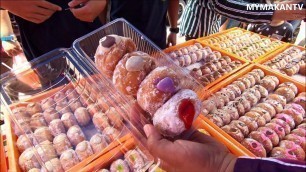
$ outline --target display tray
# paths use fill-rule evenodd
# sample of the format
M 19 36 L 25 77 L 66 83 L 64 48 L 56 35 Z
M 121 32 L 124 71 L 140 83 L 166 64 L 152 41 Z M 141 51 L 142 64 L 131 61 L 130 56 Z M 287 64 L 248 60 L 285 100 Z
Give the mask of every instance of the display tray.
M 222 57 L 225 56 L 229 57 L 233 63 L 233 61 L 238 61 L 242 64 L 240 66 L 227 73 L 216 79 L 212 82 L 208 83 L 204 83 L 199 80 L 200 83 L 204 85 L 205 89 L 208 89 L 212 87 L 229 76 L 235 73 L 248 65 L 248 62 L 244 59 L 237 57 L 235 57 L 231 55 L 227 52 L 220 52 Z M 189 40 L 189 41 L 173 46 L 165 49 L 164 52 L 168 54 L 169 55 L 170 53 L 185 47 L 185 48 L 195 44 L 195 43 L 199 43 L 204 47 L 208 47 L 213 51 L 219 51 L 215 48 L 206 44 L 200 42 L 196 40 Z M 204 61 L 206 60 L 204 59 L 201 60 L 195 63 L 185 67 L 187 69 L 191 72 L 194 68 L 195 69 L 199 68 L 209 63 Z M 212 71 L 211 74 L 213 73 Z
M 31 62 L 29 68 L 7 73 L 1 76 L 1 100 L 2 106 L 1 111 L 5 113 L 5 124 L 8 131 L 7 135 L 9 170 L 14 171 L 27 171 L 34 168 L 54 168 L 58 166 L 48 160 L 52 159 L 65 159 L 64 153 L 69 149 L 77 150 L 76 154 L 78 161 L 72 165 L 66 166 L 65 170 L 78 170 L 89 164 L 97 158 L 123 143 L 131 137 L 135 137 L 135 140 L 141 138 L 141 134 L 126 120 L 128 102 L 121 98 L 119 94 L 112 88 L 96 70 L 87 68 L 86 63 L 72 55 L 71 52 L 64 49 L 59 49 L 46 54 Z M 32 165 L 19 166 L 21 156 L 25 159 L 26 155 L 22 156 L 25 151 L 31 152 L 32 157 L 36 158 L 31 160 Z M 71 146 L 66 145 L 56 146 L 54 141 L 59 135 L 64 136 Z M 91 153 L 83 155 L 81 142 L 82 143 L 86 140 Z M 28 80 L 28 78 L 34 78 L 32 82 L 23 82 Z M 98 136 L 102 142 L 96 142 Z M 91 141 L 93 136 L 97 136 L 95 140 Z M 64 160 L 60 162 L 63 168 Z M 149 163 L 153 163 L 153 157 Z
M 210 91 L 212 95 L 233 82 L 234 81 L 246 74 L 254 69 L 261 69 L 265 74 L 265 76 L 268 75 L 276 76 L 279 80 L 279 84 L 286 82 L 290 82 L 296 85 L 298 91 L 297 95 L 298 94 L 302 92 L 305 92 L 305 85 L 304 85 L 289 77 L 285 75 L 282 75 L 278 73 L 273 71 L 266 67 L 259 64 L 252 64 L 247 67 L 239 71 L 235 74 L 229 77 L 223 81 L 211 88 L 210 87 Z M 219 127 L 204 115 L 202 113 L 201 117 L 208 125 L 207 130 L 212 136 L 216 138 L 221 142 L 225 144 L 231 151 L 237 155 L 243 155 L 255 157 L 253 156 L 256 156 L 243 146 L 243 145 L 228 134 Z M 207 99 L 211 96 L 208 96 L 203 99 Z
M 289 44 L 285 46 L 284 46 L 270 54 L 260 59 L 256 59 L 254 62 L 264 65 L 269 68 L 270 68 L 269 66 L 264 63 L 266 63 L 276 58 L 278 54 L 279 55 L 283 53 L 283 52 L 289 48 L 294 47 L 298 48 L 299 49 L 303 52 L 304 51 L 305 53 L 305 48 L 302 47 Z M 289 77 L 291 77 L 299 82 L 303 83 L 301 84 L 306 84 L 306 76 L 304 76 L 298 73 L 297 73 L 293 75 Z M 282 73 L 275 69 L 271 69 L 282 75 L 287 75 L 286 73 Z M 305 62 L 305 59 L 304 60 Z
M 8 170 L 7 165 L 6 155 L 5 153 L 4 146 L 4 142 L 2 133 L 0 133 L 0 161 L 1 165 L 0 170 L 4 172 Z
M 216 48 L 216 50 L 221 52 L 228 53 L 232 56 L 238 58 L 246 60 L 248 62 L 255 62 L 255 60 L 264 58 L 265 57 L 270 54 L 276 50 L 277 50 L 282 47 L 288 45 L 287 43 L 282 42 L 282 44 L 276 47 L 275 48 L 268 51 L 264 54 L 260 56 L 253 60 L 246 59 L 238 55 L 231 52 L 229 52 L 223 49 L 210 44 L 206 41 L 209 40 L 209 39 L 223 35 L 232 31 L 239 30 L 245 33 L 250 33 L 256 35 L 257 35 L 261 38 L 267 38 L 271 40 L 272 41 L 279 41 L 279 40 L 272 38 L 267 37 L 263 35 L 258 34 L 250 31 L 248 31 L 244 29 L 236 27 L 220 32 L 216 33 L 206 37 L 200 38 L 199 38 L 196 40 L 207 45 L 209 45 L 215 48 Z

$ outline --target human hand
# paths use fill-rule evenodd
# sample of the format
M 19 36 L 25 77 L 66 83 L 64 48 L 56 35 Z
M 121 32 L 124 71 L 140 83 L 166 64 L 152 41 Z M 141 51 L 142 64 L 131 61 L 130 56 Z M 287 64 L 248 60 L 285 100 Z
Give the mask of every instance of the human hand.
M 3 49 L 7 54 L 8 56 L 13 57 L 21 53 L 22 53 L 22 49 L 18 42 L 8 41 L 2 41 L 2 45 Z
M 41 23 L 45 21 L 49 18 L 57 11 L 62 11 L 61 7 L 44 0 L 36 0 L 32 1 L 24 0 L 15 1 L 9 0 L 3 0 L 5 1 L 1 1 L 1 7 L 18 16 L 24 19 L 37 24 Z
M 67 4 L 71 7 L 71 11 L 75 17 L 82 21 L 89 22 L 93 22 L 96 17 L 103 11 L 106 6 L 107 3 L 106 0 L 73 0 Z M 80 4 L 84 4 L 84 6 L 79 8 L 72 8 L 74 7 Z
M 151 154 L 155 157 L 161 159 L 161 167 L 167 171 L 185 172 L 183 171 L 195 172 L 199 171 L 200 172 L 232 172 L 237 158 L 228 151 L 225 146 L 219 143 L 212 138 L 201 133 L 196 130 L 191 137 L 191 141 L 183 140 L 177 140 L 173 142 L 168 140 L 164 139 L 152 125 L 148 124 L 144 126 L 144 130 L 148 138 L 147 145 Z
M 168 36 L 167 43 L 167 47 L 176 45 L 177 38 L 177 34 L 176 33 L 172 33 L 172 31 Z

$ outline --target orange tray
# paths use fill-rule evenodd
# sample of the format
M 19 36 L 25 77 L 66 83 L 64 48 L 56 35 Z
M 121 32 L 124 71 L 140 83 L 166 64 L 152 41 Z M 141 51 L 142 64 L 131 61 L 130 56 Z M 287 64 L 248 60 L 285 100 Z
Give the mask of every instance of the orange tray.
M 248 66 L 249 63 L 244 59 L 237 56 L 236 57 L 229 53 L 223 50 L 220 50 L 210 45 L 204 43 L 197 40 L 189 40 L 189 41 L 179 44 L 178 45 L 167 48 L 163 51 L 166 53 L 168 53 L 181 48 L 184 47 L 191 46 L 189 45 L 194 45 L 195 43 L 199 43 L 203 46 L 208 46 L 214 51 L 218 51 L 220 52 L 222 56 L 229 56 L 232 61 L 236 60 L 241 62 L 243 64 L 237 68 L 229 73 L 225 75 L 224 75 L 203 88 L 208 89 L 219 83 L 221 81 L 233 74 L 245 67 Z
M 234 54 L 226 51 L 220 48 L 219 48 L 207 43 L 206 40 L 223 34 L 236 30 L 240 30 L 244 32 L 247 32 L 258 35 L 262 38 L 268 38 L 273 41 L 276 41 L 277 39 L 266 37 L 268 36 L 261 35 L 244 29 L 236 27 L 220 32 L 216 33 L 206 37 L 199 38 L 196 40 L 206 45 L 210 45 L 208 46 L 213 47 L 218 51 L 222 52 L 227 53 L 236 58 L 239 58 L 244 60 L 248 62 L 255 62 L 255 60 L 264 58 L 265 57 L 277 50 L 283 47 L 288 45 L 288 43 L 282 42 L 283 44 L 265 53 L 264 55 L 260 56 L 252 61 L 245 59 Z
M 1 163 L 0 167 L 0 171 L 2 172 L 6 172 L 8 170 L 7 166 L 6 157 L 4 149 L 3 135 L 2 135 L 0 131 L 0 165 Z
M 226 79 L 214 87 L 210 89 L 211 94 L 215 93 L 226 86 L 230 84 L 240 77 L 253 70 L 254 69 L 261 69 L 265 74 L 266 75 L 271 75 L 275 76 L 279 79 L 280 83 L 287 82 L 291 82 L 293 83 L 297 86 L 299 94 L 301 92 L 305 92 L 305 86 L 299 82 L 289 77 L 284 75 L 280 75 L 280 74 L 270 70 L 270 69 L 262 65 L 258 64 L 252 64 Z M 242 155 L 243 152 L 246 153 L 245 155 L 254 157 L 254 154 L 253 154 L 249 151 L 237 141 L 212 122 L 203 115 L 201 115 L 201 117 L 209 126 L 208 130 L 212 135 L 214 137 L 226 145 L 231 151 L 237 155 Z M 206 99 L 210 96 L 208 96 L 203 99 Z M 217 135 L 219 134 L 223 136 L 221 136 Z

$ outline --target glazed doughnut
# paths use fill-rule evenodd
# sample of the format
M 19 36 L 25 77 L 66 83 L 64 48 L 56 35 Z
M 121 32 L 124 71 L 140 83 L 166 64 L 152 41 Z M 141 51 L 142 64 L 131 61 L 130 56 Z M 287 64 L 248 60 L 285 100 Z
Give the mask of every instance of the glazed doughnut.
M 248 106 L 248 104 L 250 108 L 250 106 L 249 102 L 245 100 L 244 102 L 247 104 L 243 104 L 241 101 L 243 100 L 239 101 L 241 100 L 239 99 L 236 101 L 237 100 L 229 102 L 227 106 L 231 107 L 236 108 L 240 116 L 244 114 L 245 112 L 245 107 L 243 106 Z
M 277 146 L 278 145 L 280 140 L 279 137 L 275 131 L 267 127 L 259 127 L 257 131 L 264 133 L 266 137 L 268 137 L 271 141 L 273 145 L 273 146 Z
M 297 159 L 301 161 L 303 161 L 305 158 L 305 153 L 303 149 L 298 145 L 292 141 L 284 140 L 282 140 L 279 145 L 280 147 L 285 148 L 287 149 L 289 154 L 296 156 Z
M 240 89 L 237 85 L 233 84 L 231 84 L 226 87 L 226 88 L 230 89 L 235 93 L 235 97 L 237 97 L 241 95 L 242 93 Z
M 245 138 L 241 143 L 242 145 L 252 152 L 255 156 L 260 157 L 266 157 L 266 153 L 267 154 L 265 149 L 262 144 L 255 140 L 250 138 Z
M 14 115 L 17 120 L 20 119 L 29 120 L 31 116 L 27 111 L 28 110 L 24 107 L 18 107 L 12 110 L 12 114 Z
M 286 105 L 286 98 L 285 97 L 278 94 L 269 94 L 267 98 L 264 100 L 271 100 L 269 99 L 275 100 L 280 103 L 283 107 Z
M 266 152 L 270 152 L 272 150 L 273 146 L 273 145 L 270 139 L 263 133 L 259 131 L 252 131 L 249 136 L 251 138 L 257 141 L 262 144 L 265 149 L 266 149 Z
M 105 74 L 110 77 L 112 77 L 114 71 L 116 66 L 125 54 L 132 52 L 136 50 L 136 46 L 132 39 L 115 35 L 108 35 L 100 39 L 98 48 L 97 49 L 95 55 L 95 62 L 99 70 L 103 72 Z
M 302 128 L 297 128 L 293 130 L 292 129 L 291 134 L 293 134 L 297 135 L 301 137 L 306 137 L 306 129 Z
M 136 150 L 129 150 L 129 151 L 125 153 L 124 158 L 126 162 L 127 162 L 129 166 L 132 171 L 141 171 L 145 165 L 145 162 L 141 154 Z
M 296 127 L 298 128 L 302 128 L 306 130 L 306 123 L 303 123 L 298 126 Z M 305 120 L 304 119 L 304 121 L 305 121 Z
M 297 125 L 301 124 L 302 120 L 303 122 L 303 117 L 302 113 L 300 113 L 296 110 L 292 108 L 288 107 L 286 108 L 281 112 L 288 115 L 292 117 L 294 121 L 295 125 Z
M 250 88 L 252 85 L 252 84 L 249 79 L 248 79 L 245 77 L 240 77 L 242 78 L 238 78 L 237 81 L 240 81 L 244 83 L 242 84 L 244 84 L 246 89 Z
M 246 78 L 250 81 L 251 84 L 251 88 L 252 87 L 256 84 L 256 80 L 253 75 L 245 74 L 247 75 L 242 76 Z
M 205 116 L 216 125 L 219 127 L 225 126 L 224 125 L 223 121 L 218 115 L 214 114 L 209 114 Z
M 271 120 L 271 116 L 268 111 L 267 111 L 262 108 L 258 107 L 255 107 L 251 109 L 250 112 L 255 112 L 259 114 L 264 118 L 266 122 L 270 122 Z
M 253 111 L 249 111 L 251 112 L 248 112 L 244 115 L 251 118 L 255 121 L 256 121 L 259 127 L 264 126 L 266 123 L 265 119 L 258 113 Z
M 103 128 L 109 127 L 111 126 L 109 122 L 109 120 L 107 116 L 103 113 L 101 112 L 99 112 L 94 115 L 92 120 L 94 125 L 98 131 L 102 132 L 105 129 Z
M 121 129 L 123 125 L 123 119 L 122 117 L 117 111 L 114 107 L 112 107 L 108 109 L 105 113 L 105 114 L 108 118 L 111 124 L 118 129 Z
M 139 89 L 137 93 L 137 100 L 138 104 L 142 107 L 142 109 L 148 112 L 152 115 L 169 99 L 180 89 L 180 80 L 178 75 L 174 71 L 167 67 L 157 67 L 146 77 L 140 85 Z
M 236 95 L 234 91 L 230 89 L 226 88 L 222 88 L 221 91 L 222 92 L 226 94 L 227 94 L 227 95 L 231 101 L 235 99 L 236 97 Z
M 289 88 L 293 91 L 295 95 L 298 93 L 298 89 L 295 84 L 294 84 L 291 82 L 285 82 L 281 84 L 277 87 L 280 88 L 284 87 Z
M 287 104 L 285 107 L 285 109 L 294 109 L 294 112 L 298 114 L 302 115 L 303 119 L 304 118 L 306 117 L 305 115 L 305 111 L 301 105 L 294 103 L 289 103 L 291 104 Z
M 72 146 L 66 134 L 63 133 L 58 135 L 53 139 L 53 144 L 58 156 L 60 156 L 64 151 L 69 149 L 73 147 Z
M 53 108 L 49 108 L 47 109 L 43 112 L 43 116 L 45 120 L 47 123 L 48 124 L 54 119 L 60 119 L 60 114 Z
M 305 137 L 302 137 L 295 134 L 289 134 L 287 135 L 286 135 L 284 139 L 287 140 L 292 141 L 296 144 L 302 147 L 303 150 L 306 151 L 306 142 Z
M 54 137 L 62 133 L 66 133 L 66 132 L 63 122 L 59 119 L 55 119 L 51 121 L 49 125 L 49 128 L 51 132 Z
M 55 108 L 56 102 L 51 98 L 45 98 L 47 99 L 43 99 L 41 102 L 41 107 L 43 111 L 44 111 L 49 108 Z
M 273 81 L 274 81 L 275 85 L 278 86 L 279 84 L 279 80 L 276 76 L 268 75 L 266 76 L 264 77 L 268 79 L 269 79 Z
M 236 128 L 238 127 L 227 125 L 223 126 L 222 128 L 220 128 L 232 137 L 239 142 L 241 142 L 244 138 L 244 136 L 240 129 Z
M 106 127 L 103 131 L 102 133 L 106 135 L 111 141 L 113 141 L 117 139 L 121 133 L 115 128 L 113 127 Z
M 123 159 L 117 159 L 119 160 L 116 160 L 111 164 L 110 168 L 110 172 L 119 172 L 117 171 L 124 172 L 130 172 L 130 169 L 126 161 L 121 160 Z
M 261 98 L 261 94 L 260 91 L 256 89 L 253 87 L 248 89 L 243 93 L 250 93 L 254 95 L 255 95 L 258 100 L 258 102 Z
M 85 140 L 86 139 L 84 134 L 80 127 L 78 126 L 73 126 L 69 128 L 67 132 L 67 136 L 73 146 L 75 146 L 79 143 Z
M 235 101 L 236 101 L 243 105 L 244 109 L 244 112 L 246 112 L 250 110 L 252 106 L 251 105 L 251 104 L 246 97 L 248 96 L 242 96 L 235 99 Z M 240 115 L 244 114 L 243 113 L 243 111 L 240 111 L 239 107 L 237 110 L 238 110 Z M 256 98 L 255 95 L 254 97 Z
M 39 144 L 35 146 L 35 148 L 38 154 L 43 162 L 46 162 L 52 159 L 57 157 L 56 151 L 52 143 L 52 142 L 45 140 L 47 141 L 42 142 Z
M 280 87 L 282 88 L 278 88 L 275 92 L 275 94 L 278 94 L 284 96 L 286 98 L 287 102 L 291 102 L 295 97 L 295 95 L 293 91 L 292 90 L 292 89 L 285 87 Z
M 222 99 L 224 103 L 224 105 L 228 103 L 230 101 L 229 97 L 224 93 L 222 92 L 218 92 L 213 95 L 216 96 L 216 99 Z
M 239 118 L 239 122 L 240 121 L 244 122 L 247 126 L 249 130 L 249 132 L 254 131 L 258 129 L 258 125 L 256 121 L 252 118 L 247 116 L 242 116 Z
M 250 92 L 244 92 L 242 95 L 242 97 L 246 99 L 250 104 L 251 108 L 252 107 L 257 104 L 257 103 L 259 100 L 255 95 Z M 246 111 L 250 110 L 250 108 L 246 110 Z
M 284 129 L 285 133 L 285 135 L 289 134 L 291 130 L 291 126 L 290 128 L 289 124 L 287 124 L 284 120 L 280 119 L 273 118 L 275 119 L 272 119 L 270 123 L 274 123 L 279 125 Z
M 38 128 L 47 126 L 47 125 L 46 121 L 45 121 L 42 113 L 37 113 L 33 115 L 32 116 L 30 120 L 30 128 L 34 131 Z
M 276 114 L 276 112 L 273 106 L 268 103 L 260 103 L 255 106 L 261 108 L 265 110 L 269 113 L 271 117 L 274 117 Z
M 100 152 L 105 149 L 108 145 L 108 143 L 106 137 L 98 133 L 94 135 L 93 135 L 90 140 L 90 144 L 94 153 L 96 153 Z
M 269 123 L 264 126 L 267 127 L 271 129 L 276 132 L 276 133 L 279 137 L 280 140 L 284 138 L 285 136 L 285 131 L 283 127 L 275 123 Z
M 77 121 L 75 117 L 71 112 L 66 112 L 68 113 L 64 113 L 61 118 L 61 122 L 62 121 L 64 125 L 67 130 L 71 127 L 75 125 L 78 125 Z
M 65 151 L 61 154 L 60 159 L 60 161 L 62 166 L 65 171 L 70 169 L 72 167 L 76 165 L 80 162 L 77 156 L 77 155 L 74 150 L 70 149 L 69 149 Z
M 202 109 L 203 109 L 202 111 L 204 115 L 207 115 L 214 110 L 218 108 L 217 107 L 214 100 L 215 99 L 214 97 L 210 97 L 209 99 L 202 102 Z
M 26 149 L 20 156 L 19 159 L 19 164 L 20 168 L 24 171 L 29 171 L 31 169 L 36 168 L 40 169 L 40 164 L 35 155 L 35 149 L 31 147 L 31 148 Z
M 80 107 L 76 109 L 74 115 L 77 121 L 80 126 L 85 126 L 87 125 L 91 122 L 91 118 L 86 108 L 82 107 Z
M 277 114 L 278 113 L 282 113 L 280 112 L 284 109 L 283 108 L 282 104 L 275 100 L 271 99 L 267 100 L 264 102 L 267 103 L 273 106 Z
M 228 114 L 230 115 L 232 121 L 233 120 L 237 120 L 239 118 L 239 114 L 237 109 L 231 106 L 226 106 L 221 109 L 223 110 Z
M 231 119 L 230 113 L 229 115 L 225 110 L 219 109 L 216 110 L 212 112 L 212 113 L 218 116 L 222 119 L 224 125 L 226 125 L 230 123 Z
M 40 143 L 47 140 L 51 142 L 52 142 L 53 138 L 53 134 L 52 136 L 51 132 L 48 127 L 39 127 L 41 128 L 37 128 L 34 132 L 34 136 L 36 140 Z
M 186 89 L 182 89 L 163 105 L 159 108 L 153 116 L 153 123 L 160 131 L 162 133 L 166 136 L 172 137 L 176 136 L 180 134 L 185 130 L 190 128 L 193 122 L 197 117 L 201 111 L 201 101 L 197 98 L 197 94 L 191 90 Z
M 238 120 L 234 120 L 228 125 L 232 126 L 237 127 L 242 133 L 245 137 L 249 134 L 249 130 L 247 126 L 244 122 Z
M 88 157 L 93 154 L 93 151 L 91 147 L 89 142 L 87 141 L 83 141 L 81 142 L 76 146 L 75 151 L 80 161 L 82 161 Z
M 280 113 L 282 114 L 278 114 L 274 117 L 277 119 L 280 119 L 284 121 L 290 126 L 291 130 L 295 127 L 295 123 L 293 118 L 290 116 L 286 114 Z
M 42 109 L 40 103 L 31 102 L 33 103 L 29 103 L 27 106 L 27 113 L 32 116 L 33 115 L 37 113 L 40 113 L 44 111 Z
M 118 89 L 124 94 L 136 96 L 140 83 L 142 82 L 147 75 L 149 73 L 155 68 L 155 64 L 154 59 L 144 52 L 137 51 L 135 52 L 129 53 L 124 56 L 123 59 L 120 60 L 115 69 L 113 77 L 113 82 L 117 89 Z
M 255 84 L 259 84 L 261 79 L 260 75 L 256 72 L 250 72 L 247 74 L 253 76 L 253 77 L 255 80 Z

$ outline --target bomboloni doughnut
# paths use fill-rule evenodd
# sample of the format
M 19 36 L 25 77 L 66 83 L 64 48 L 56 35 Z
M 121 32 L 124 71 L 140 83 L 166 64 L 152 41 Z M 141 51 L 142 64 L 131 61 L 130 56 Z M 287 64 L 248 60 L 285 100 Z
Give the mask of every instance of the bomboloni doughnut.
M 249 130 L 247 126 L 244 122 L 238 120 L 234 120 L 228 125 L 233 126 L 237 127 L 241 132 L 242 132 L 245 137 L 249 134 Z
M 132 169 L 134 171 L 141 171 L 141 169 L 145 166 L 145 162 L 143 158 L 140 153 L 136 150 L 129 150 L 129 151 L 125 153 L 124 158 L 125 160 L 128 164 L 131 170 Z
M 91 118 L 86 108 L 82 107 L 80 107 L 75 110 L 74 115 L 77 121 L 80 126 L 84 126 L 88 125 L 91 121 Z
M 268 90 L 262 86 L 260 85 L 256 85 L 253 87 L 251 87 L 259 91 L 261 95 L 261 98 L 264 98 L 268 96 Z
M 108 109 L 105 113 L 106 116 L 108 117 L 109 121 L 112 125 L 113 126 L 117 128 L 117 129 L 121 129 L 123 125 L 123 120 L 122 116 L 118 113 L 114 107 L 112 107 Z
M 239 142 L 241 142 L 244 138 L 244 136 L 240 129 L 236 128 L 238 127 L 227 125 L 223 126 L 222 128 L 220 128 L 232 137 Z
M 287 102 L 291 102 L 295 97 L 295 94 L 292 90 L 292 89 L 285 87 L 280 87 L 282 88 L 278 88 L 275 92 L 275 94 L 278 94 L 284 96 L 286 98 Z
M 256 121 L 259 127 L 264 126 L 266 123 L 265 119 L 258 113 L 253 111 L 249 111 L 251 112 L 247 112 L 244 116 L 250 117 L 251 118 L 255 121 Z
M 271 120 L 270 123 L 274 123 L 279 125 L 284 129 L 285 133 L 285 135 L 289 134 L 291 130 L 290 126 L 283 120 L 281 119 L 277 119 L 275 118 Z
M 278 135 L 280 141 L 281 140 L 285 137 L 285 131 L 283 127 L 275 123 L 269 123 L 264 126 L 271 129 Z
M 165 67 L 158 67 L 153 70 L 144 80 L 141 84 L 137 93 L 137 101 L 140 106 L 146 111 L 153 115 L 157 110 L 159 108 L 169 99 L 180 89 L 180 80 L 178 75 L 173 70 L 169 68 L 164 66 Z
M 49 108 L 47 109 L 43 112 L 43 116 L 45 120 L 47 123 L 48 125 L 52 120 L 56 119 L 60 119 L 60 114 L 53 108 Z
M 223 110 L 228 114 L 230 115 L 232 121 L 233 120 L 237 120 L 239 118 L 239 114 L 237 109 L 231 106 L 226 106 L 221 109 Z
M 33 131 L 34 131 L 38 128 L 47 126 L 47 125 L 46 121 L 45 121 L 42 113 L 37 113 L 33 115 L 32 116 L 30 120 L 30 126 Z
M 218 115 L 214 114 L 209 114 L 205 116 L 216 125 L 219 127 L 225 126 L 224 125 L 223 121 Z
M 266 152 L 270 152 L 272 150 L 273 146 L 272 142 L 271 141 L 263 132 L 257 131 L 252 131 L 249 136 L 251 138 L 257 141 L 263 145 L 266 150 Z
M 97 133 L 98 134 L 93 135 L 90 140 L 90 144 L 94 153 L 96 153 L 100 152 L 105 149 L 108 145 L 108 141 L 107 141 L 106 137 L 101 134 Z
M 75 91 L 77 90 L 71 89 L 67 89 L 65 93 L 66 98 L 68 98 L 68 100 L 77 99 L 79 98 L 79 94 Z
M 83 132 L 79 126 L 73 126 L 69 128 L 67 132 L 67 136 L 73 146 L 75 146 L 79 143 L 85 140 L 85 136 Z
M 255 112 L 259 114 L 264 118 L 266 122 L 270 122 L 271 120 L 271 116 L 268 111 L 265 110 L 259 107 L 255 107 L 251 109 L 250 112 Z
M 25 135 L 27 134 L 22 134 L 24 135 L 20 135 L 17 140 L 16 145 L 20 153 L 21 153 L 28 148 L 31 148 L 29 147 L 33 146 L 33 144 L 34 142 L 35 144 L 34 139 L 32 134 Z
M 33 115 L 37 113 L 40 113 L 44 111 L 42 109 L 40 103 L 34 103 L 36 102 L 32 103 L 29 103 L 27 106 L 27 110 L 28 114 L 32 116 Z
M 98 131 L 102 132 L 105 129 L 103 128 L 109 127 L 111 126 L 109 122 L 109 120 L 107 116 L 103 113 L 101 112 L 99 112 L 94 115 L 92 120 L 95 127 Z
M 110 139 L 112 141 L 116 140 L 119 136 L 121 134 L 120 131 L 113 127 L 106 127 L 103 131 L 102 133 L 106 135 L 106 137 Z
M 20 155 L 19 160 L 19 164 L 20 168 L 24 171 L 28 171 L 34 168 L 36 168 L 40 169 L 40 164 L 35 155 L 35 151 L 33 147 L 27 149 Z
M 249 130 L 249 132 L 254 131 L 258 129 L 258 125 L 256 121 L 254 119 L 247 116 L 242 116 L 239 118 L 239 122 L 240 121 L 244 122 L 247 126 Z
M 63 122 L 59 119 L 55 119 L 51 121 L 49 125 L 49 128 L 51 132 L 54 137 L 62 133 L 66 133 L 66 132 Z
M 142 82 L 147 75 L 149 73 L 155 68 L 155 64 L 154 59 L 144 52 L 138 51 L 130 53 L 129 53 L 124 56 L 122 60 L 120 60 L 115 69 L 113 77 L 113 82 L 117 89 L 118 88 L 124 94 L 136 96 L 140 83 Z
M 53 142 L 47 141 L 45 141 L 35 146 L 35 148 L 42 161 L 45 162 L 57 157 L 56 151 L 52 143 Z
M 267 111 L 268 113 L 269 111 L 270 116 L 273 117 L 276 115 L 276 111 L 273 106 L 268 103 L 260 103 L 255 106 L 263 109 Z
M 62 114 L 69 112 L 71 112 L 71 110 L 67 101 L 60 101 L 62 102 L 57 102 L 57 105 L 55 109 L 57 109 L 55 110 Z
M 110 172 L 119 172 L 117 171 L 124 172 L 130 172 L 130 169 L 126 161 L 121 160 L 123 159 L 117 159 L 119 160 L 116 160 L 111 164 L 110 168 Z
M 260 157 L 266 157 L 267 155 L 266 151 L 262 144 L 255 140 L 250 138 L 245 138 L 241 143 L 242 145 L 252 152 L 255 156 Z
M 136 46 L 132 39 L 115 35 L 108 35 L 100 39 L 98 48 L 97 49 L 95 55 L 95 62 L 99 70 L 103 72 L 105 74 L 110 77 L 112 77 L 114 71 L 116 66 L 121 59 L 122 59 L 125 54 L 132 52 L 136 50 Z
M 57 92 L 54 96 L 54 101 L 57 103 L 64 101 L 66 102 L 67 100 L 65 94 L 62 92 L 61 91 Z
M 74 150 L 70 149 L 69 149 L 65 151 L 61 154 L 60 159 L 60 161 L 62 166 L 65 171 L 70 169 L 72 167 L 78 164 L 80 161 L 77 156 L 77 155 Z
M 284 96 L 277 94 L 269 94 L 266 100 L 271 100 L 269 99 L 275 100 L 280 103 L 283 107 L 285 106 L 287 102 L 286 103 L 286 98 Z
M 291 82 L 285 82 L 281 84 L 277 87 L 280 88 L 284 87 L 289 88 L 293 91 L 295 95 L 298 93 L 298 89 L 295 84 L 294 84 Z
M 58 135 L 53 139 L 53 144 L 58 156 L 60 156 L 64 151 L 69 149 L 73 147 L 72 146 L 66 134 L 63 133 Z
M 64 171 L 61 164 L 59 159 L 58 158 L 54 158 L 46 162 L 45 163 L 45 168 L 42 168 L 41 171 L 45 171 L 60 172 L 64 172 Z
M 84 160 L 85 159 L 94 153 L 93 152 L 93 151 L 91 147 L 89 142 L 87 141 L 83 141 L 81 142 L 76 146 L 75 151 L 80 161 Z
M 283 109 L 283 108 L 282 104 L 277 101 L 272 99 L 269 99 L 264 102 L 267 103 L 273 106 L 276 112 L 277 113 L 281 113 Z
M 153 124 L 158 128 L 160 132 L 166 136 L 172 137 L 176 136 L 180 134 L 185 130 L 190 128 L 193 122 L 197 117 L 201 111 L 201 101 L 197 98 L 197 94 L 191 90 L 186 89 L 182 89 L 163 105 L 159 108 L 153 116 Z
M 34 132 L 34 136 L 36 140 L 40 143 L 47 140 L 51 142 L 52 142 L 53 138 L 53 134 L 52 136 L 51 132 L 48 127 L 39 127 L 41 128 L 37 128 Z
M 66 112 L 68 113 L 64 113 L 61 118 L 61 122 L 62 121 L 64 125 L 67 130 L 71 127 L 75 125 L 78 125 L 77 121 L 75 117 L 71 112 Z
M 281 114 L 277 114 L 275 117 L 276 119 L 280 119 L 284 121 L 290 126 L 291 130 L 295 127 L 295 123 L 293 118 L 290 116 L 286 114 L 282 113 Z
M 97 104 L 89 104 L 87 108 L 88 113 L 90 114 L 91 118 L 93 118 L 94 114 L 95 114 L 101 111 L 102 113 L 102 108 L 99 108 L 101 107 Z
M 45 110 L 49 108 L 55 108 L 56 102 L 51 98 L 45 98 L 47 99 L 43 99 L 41 102 L 41 106 L 42 110 Z
M 70 101 L 68 103 L 70 108 L 72 112 L 75 112 L 76 110 L 77 109 L 84 106 L 82 104 L 78 99 L 75 98 L 74 98 L 70 99 Z
M 259 131 L 265 134 L 265 136 L 267 136 L 271 141 L 273 145 L 273 146 L 277 146 L 280 140 L 279 137 L 275 131 L 267 127 L 261 127 L 256 131 Z

